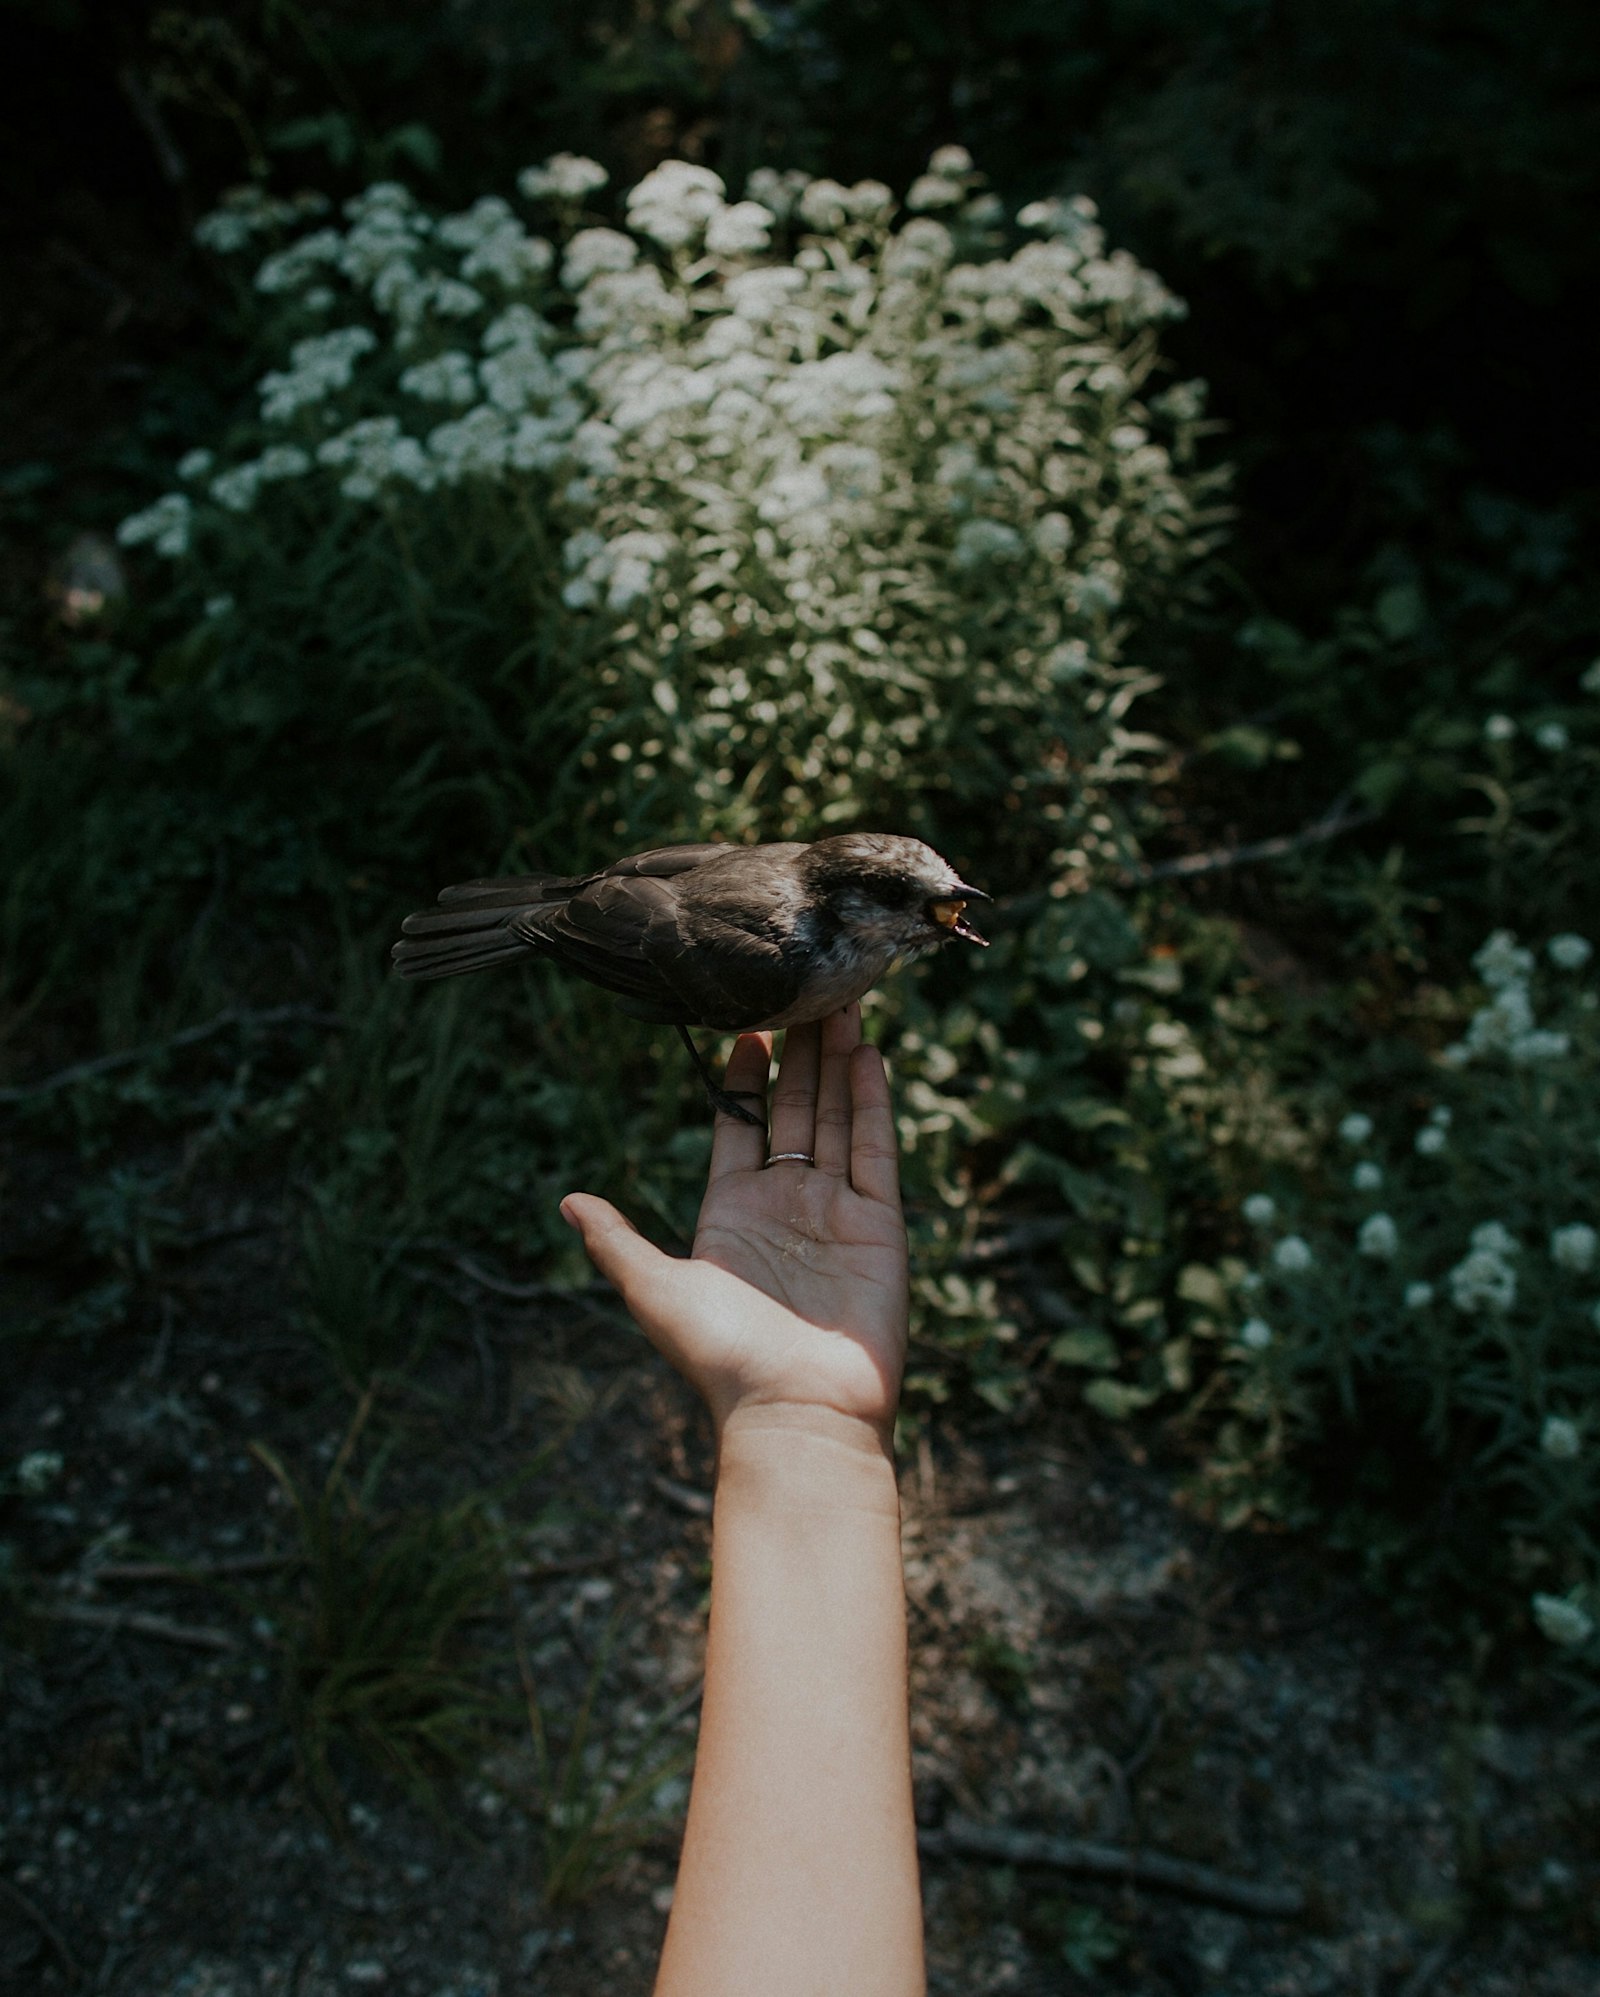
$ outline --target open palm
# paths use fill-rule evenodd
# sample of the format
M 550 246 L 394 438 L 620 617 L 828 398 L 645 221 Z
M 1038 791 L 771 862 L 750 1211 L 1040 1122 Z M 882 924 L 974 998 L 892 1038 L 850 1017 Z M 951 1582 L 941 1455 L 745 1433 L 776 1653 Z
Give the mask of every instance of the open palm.
M 777 1403 L 828 1408 L 862 1419 L 886 1433 L 893 1420 L 905 1356 L 908 1277 L 893 1120 L 882 1057 L 861 1042 L 859 1007 L 851 1006 L 820 1025 L 790 1029 L 770 1110 L 770 1134 L 719 1116 L 708 1182 L 689 1259 L 670 1258 L 643 1240 L 609 1203 L 581 1193 L 562 1203 L 596 1266 L 616 1287 L 646 1334 L 706 1397 L 719 1429 L 735 1408 Z M 728 1089 L 765 1092 L 771 1044 L 764 1034 L 741 1037 L 727 1068 Z

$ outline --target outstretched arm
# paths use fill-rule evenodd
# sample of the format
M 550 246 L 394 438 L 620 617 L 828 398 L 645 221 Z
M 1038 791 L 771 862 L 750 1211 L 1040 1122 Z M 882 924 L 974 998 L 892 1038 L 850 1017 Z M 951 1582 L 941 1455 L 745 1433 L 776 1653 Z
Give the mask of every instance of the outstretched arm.
M 649 1337 L 707 1399 L 718 1434 L 712 1597 L 701 1733 L 683 1852 L 656 1997 L 917 1996 L 923 1989 L 921 1916 L 910 1776 L 904 1599 L 891 1434 L 907 1338 L 907 1267 L 891 1109 L 881 1057 L 861 1043 L 858 1007 L 815 1027 L 791 1029 L 771 1107 L 771 1136 L 721 1117 L 692 1257 L 677 1261 L 652 1248 L 604 1200 L 573 1194 L 561 1209 Z M 763 1089 L 771 1054 L 765 1036 L 745 1036 L 728 1064 L 729 1089 Z M 765 1164 L 770 1151 L 807 1153 L 816 1163 Z

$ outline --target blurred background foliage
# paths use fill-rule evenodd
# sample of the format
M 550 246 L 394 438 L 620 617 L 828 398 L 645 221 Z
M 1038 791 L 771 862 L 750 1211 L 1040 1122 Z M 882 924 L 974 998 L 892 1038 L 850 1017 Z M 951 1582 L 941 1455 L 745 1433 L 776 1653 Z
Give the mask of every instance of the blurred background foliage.
M 879 1009 L 903 1082 L 922 1309 L 910 1415 L 1019 1420 L 1060 1396 L 1151 1427 L 1213 1512 L 1237 1521 L 1322 1520 L 1391 1584 L 1397 1564 L 1523 1639 L 1534 1597 L 1570 1602 L 1562 1653 L 1583 1651 L 1599 1618 L 1592 1480 L 1549 1470 L 1546 1420 L 1594 1391 L 1580 1324 L 1527 1327 L 1509 1388 L 1473 1338 L 1395 1350 L 1391 1306 L 1336 1285 L 1279 1313 L 1272 1375 L 1241 1334 L 1257 1240 L 1240 1207 L 1265 1178 L 1353 1237 L 1362 1219 L 1320 1161 L 1350 1103 L 1425 1102 L 1431 1061 L 1485 1002 L 1472 954 L 1501 925 L 1533 942 L 1600 929 L 1596 533 L 1592 305 L 1600 253 L 1600 17 L 1576 0 L 1356 0 L 1356 4 L 857 0 L 605 0 L 577 7 L 498 0 L 241 0 L 205 7 L 10 0 L 0 142 L 12 212 L 1 246 L 9 461 L 0 475 L 3 1049 L 23 1157 L 67 1160 L 72 1237 L 93 1280 L 24 1327 L 35 1337 L 103 1338 L 149 1317 L 184 1206 L 207 1176 L 279 1187 L 308 1342 L 346 1386 L 407 1359 L 400 1248 L 435 1237 L 491 1243 L 564 1280 L 577 1274 L 551 1202 L 581 1173 L 670 1234 L 688 1227 L 706 1139 L 669 1053 L 642 1034 L 593 1050 L 587 995 L 522 979 L 417 1006 L 382 983 L 382 948 L 398 916 L 447 878 L 495 866 L 548 811 L 515 658 L 558 709 L 586 670 L 530 575 L 486 538 L 454 546 L 442 649 L 397 642 L 426 546 L 405 559 L 349 526 L 253 548 L 250 593 L 274 614 L 228 638 L 194 582 L 116 563 L 100 539 L 168 483 L 179 454 L 236 426 L 263 361 L 253 300 L 192 247 L 192 224 L 238 182 L 347 195 L 397 177 L 434 208 L 461 207 L 556 149 L 595 156 L 625 189 L 667 156 L 712 166 L 735 194 L 761 165 L 908 187 L 936 145 L 965 144 L 1006 204 L 1087 193 L 1108 231 L 1189 305 L 1160 338 L 1165 380 L 1210 383 L 1209 468 L 1233 467 L 1230 529 L 1193 586 L 1147 614 L 1129 649 L 1161 682 L 1138 711 L 1162 747 L 1127 806 L 1122 864 L 1054 899 L 1043 848 L 1029 854 L 982 975 L 938 965 Z M 1563 1182 L 1529 1190 L 1528 1122 L 1553 1113 L 1502 1050 L 1484 1071 L 1480 1169 L 1452 1203 L 1421 1179 L 1391 1208 L 1402 1235 L 1515 1211 L 1530 1256 L 1582 1214 Z M 1517 1456 L 1497 1478 L 1482 1408 L 1511 1394 Z M 1494 1534 L 1503 1561 L 1424 1561 L 1445 1517 L 1464 1548 Z M 1580 1089 L 1563 1115 L 1575 1157 L 1593 1154 L 1600 1114 Z M 1384 1478 L 1400 1438 L 1425 1432 L 1430 1473 Z M 1466 1378 L 1491 1382 L 1452 1427 L 1436 1410 Z M 995 850 L 976 812 L 944 828 L 963 851 Z M 110 1053 L 128 1060 L 44 1091 L 34 1081 Z

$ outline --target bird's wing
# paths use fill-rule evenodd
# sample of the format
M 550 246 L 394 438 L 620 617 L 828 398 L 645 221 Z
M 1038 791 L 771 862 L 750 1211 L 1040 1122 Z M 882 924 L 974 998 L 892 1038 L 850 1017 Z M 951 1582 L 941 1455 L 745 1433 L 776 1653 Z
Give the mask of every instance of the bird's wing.
M 659 879 L 670 878 L 697 868 L 709 859 L 727 855 L 732 850 L 740 850 L 723 843 L 703 842 L 658 848 L 619 860 L 602 871 L 607 878 L 645 877 Z
M 698 925 L 693 938 L 684 933 L 675 887 L 649 874 L 622 876 L 613 873 L 584 886 L 562 903 L 531 909 L 516 919 L 513 930 L 592 982 L 619 995 L 634 1015 L 656 1022 L 736 1030 L 782 1009 L 792 995 L 780 953 L 772 943 L 733 924 Z

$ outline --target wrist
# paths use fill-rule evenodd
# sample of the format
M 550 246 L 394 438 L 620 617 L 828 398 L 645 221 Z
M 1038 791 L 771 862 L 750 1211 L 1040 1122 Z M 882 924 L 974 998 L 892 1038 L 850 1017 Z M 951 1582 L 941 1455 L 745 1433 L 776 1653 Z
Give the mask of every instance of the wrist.
M 861 1510 L 898 1515 L 898 1492 L 890 1430 L 870 1420 L 821 1405 L 780 1401 L 742 1404 L 728 1413 L 718 1430 L 717 1497 L 758 1503 L 773 1501 L 787 1510 Z

